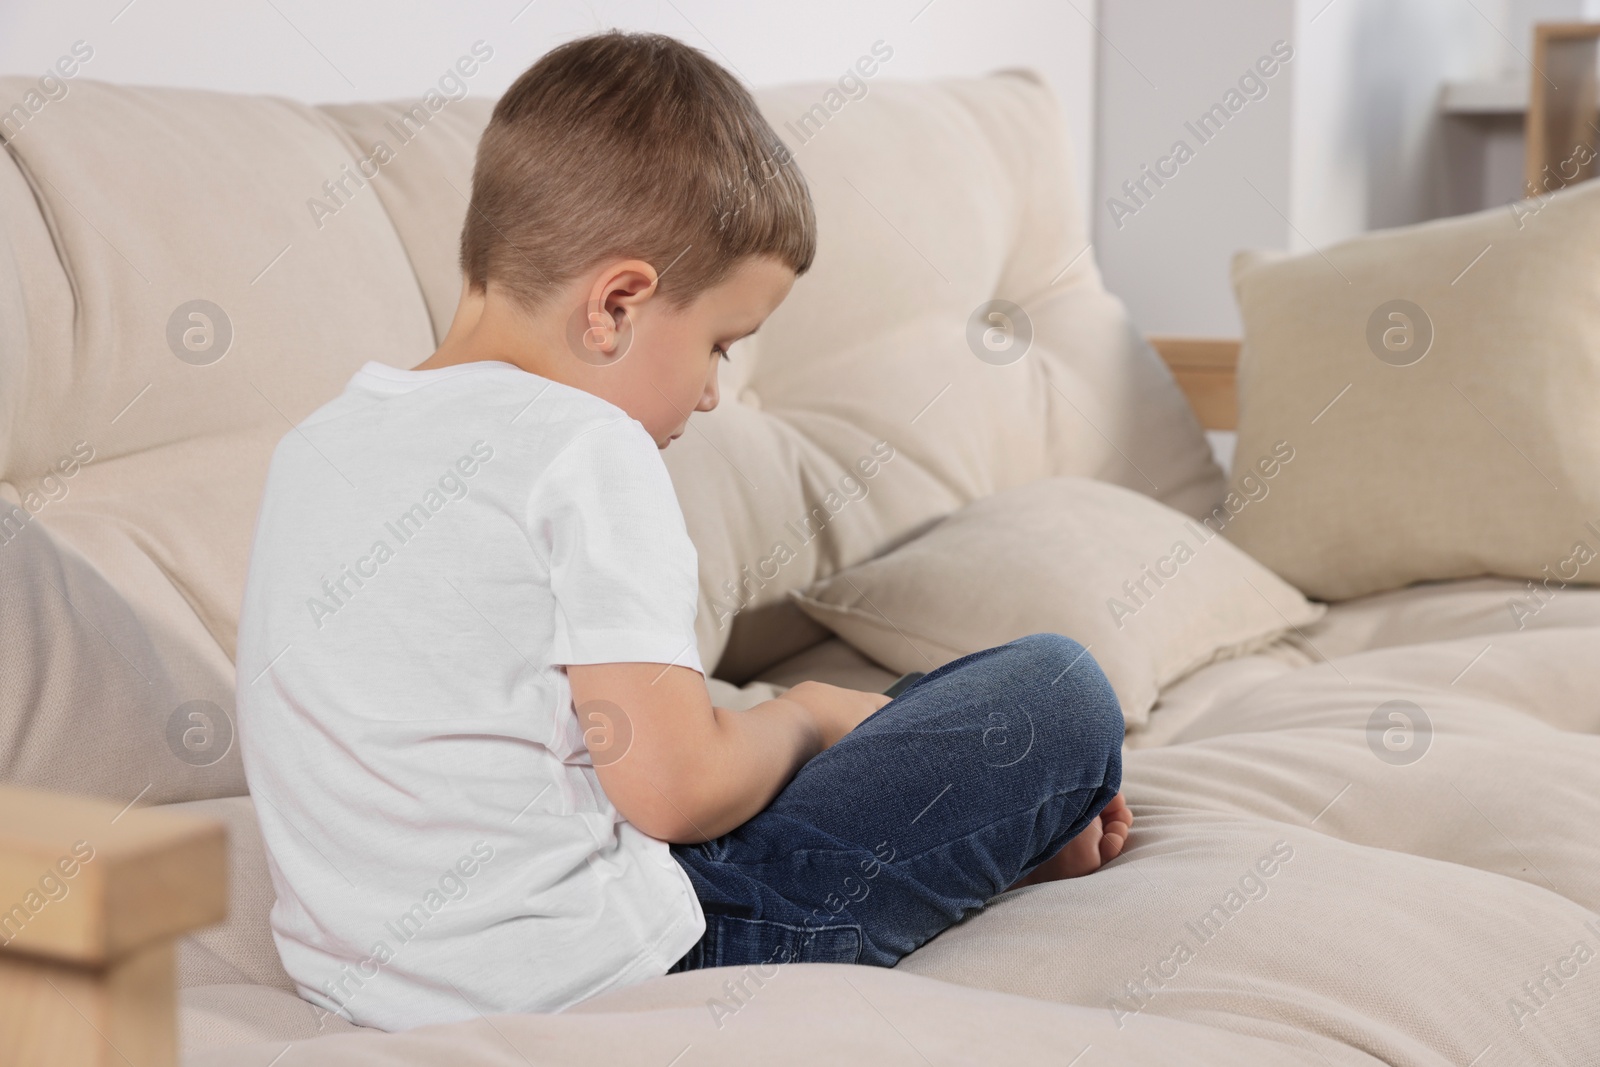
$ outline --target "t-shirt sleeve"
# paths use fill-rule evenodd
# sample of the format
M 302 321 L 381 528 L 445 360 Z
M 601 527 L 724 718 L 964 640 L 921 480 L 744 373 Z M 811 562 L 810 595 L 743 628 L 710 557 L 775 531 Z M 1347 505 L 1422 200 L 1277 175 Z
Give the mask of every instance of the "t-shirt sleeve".
M 585 431 L 562 449 L 540 478 L 530 498 L 530 525 L 548 548 L 551 586 L 555 607 L 552 665 L 632 662 L 679 664 L 703 673 L 694 632 L 698 593 L 698 561 L 669 475 L 654 442 L 640 425 L 626 416 Z

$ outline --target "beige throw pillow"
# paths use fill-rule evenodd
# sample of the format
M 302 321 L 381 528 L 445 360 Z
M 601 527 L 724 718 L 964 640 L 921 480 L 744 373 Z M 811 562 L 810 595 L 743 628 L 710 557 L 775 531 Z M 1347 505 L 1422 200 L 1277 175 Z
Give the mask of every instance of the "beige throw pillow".
M 1227 537 L 1303 591 L 1322 600 L 1343 599 L 1418 582 L 1489 574 L 1533 580 L 1530 598 L 1546 598 L 1569 582 L 1600 582 L 1600 442 L 1600 242 L 1600 184 L 1592 181 L 1546 196 L 1474 214 L 1369 234 L 1298 257 L 1242 252 L 1233 262 L 1233 282 L 1244 326 L 1235 473 L 1285 440 L 1297 456 L 1268 499 L 1245 510 L 1226 528 Z
M 1145 722 L 1161 688 L 1208 662 L 1253 650 L 1320 617 L 1325 607 L 1314 604 L 1218 534 L 1215 525 L 1194 520 L 1141 494 L 1109 483 L 1063 476 L 1032 483 L 976 501 L 909 543 L 793 595 L 803 611 L 867 655 L 896 672 L 927 671 L 964 655 L 1036 632 L 1059 632 L 1082 643 L 1107 674 L 1131 728 Z

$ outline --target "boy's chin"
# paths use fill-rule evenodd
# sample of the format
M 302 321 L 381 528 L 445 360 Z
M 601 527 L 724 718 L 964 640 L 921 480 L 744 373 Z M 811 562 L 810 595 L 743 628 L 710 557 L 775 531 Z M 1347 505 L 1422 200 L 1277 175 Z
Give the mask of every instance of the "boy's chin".
M 688 429 L 687 421 L 679 422 L 675 420 L 669 423 L 664 420 L 656 422 L 635 415 L 635 419 L 651 438 L 659 450 L 664 450 L 674 441 L 683 435 Z

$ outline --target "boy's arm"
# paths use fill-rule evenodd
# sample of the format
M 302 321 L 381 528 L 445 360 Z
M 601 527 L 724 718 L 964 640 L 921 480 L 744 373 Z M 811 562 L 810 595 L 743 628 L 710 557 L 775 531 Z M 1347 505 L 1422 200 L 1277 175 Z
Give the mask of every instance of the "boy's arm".
M 648 663 L 570 665 L 566 668 L 574 702 L 602 789 L 626 820 L 648 835 L 672 843 L 698 843 L 729 832 L 765 808 L 807 760 L 828 747 L 890 699 L 811 681 L 742 712 L 713 707 L 702 675 L 691 668 Z

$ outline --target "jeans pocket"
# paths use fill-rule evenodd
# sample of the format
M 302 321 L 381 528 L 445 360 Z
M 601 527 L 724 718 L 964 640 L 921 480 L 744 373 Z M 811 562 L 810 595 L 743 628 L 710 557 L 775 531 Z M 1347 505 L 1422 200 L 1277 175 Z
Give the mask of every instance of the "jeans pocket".
M 774 920 L 743 918 L 728 916 L 707 916 L 708 922 L 716 924 L 716 965 L 725 966 L 802 962 L 856 964 L 862 952 L 862 933 L 859 926 L 847 924 L 824 926 L 790 924 Z

